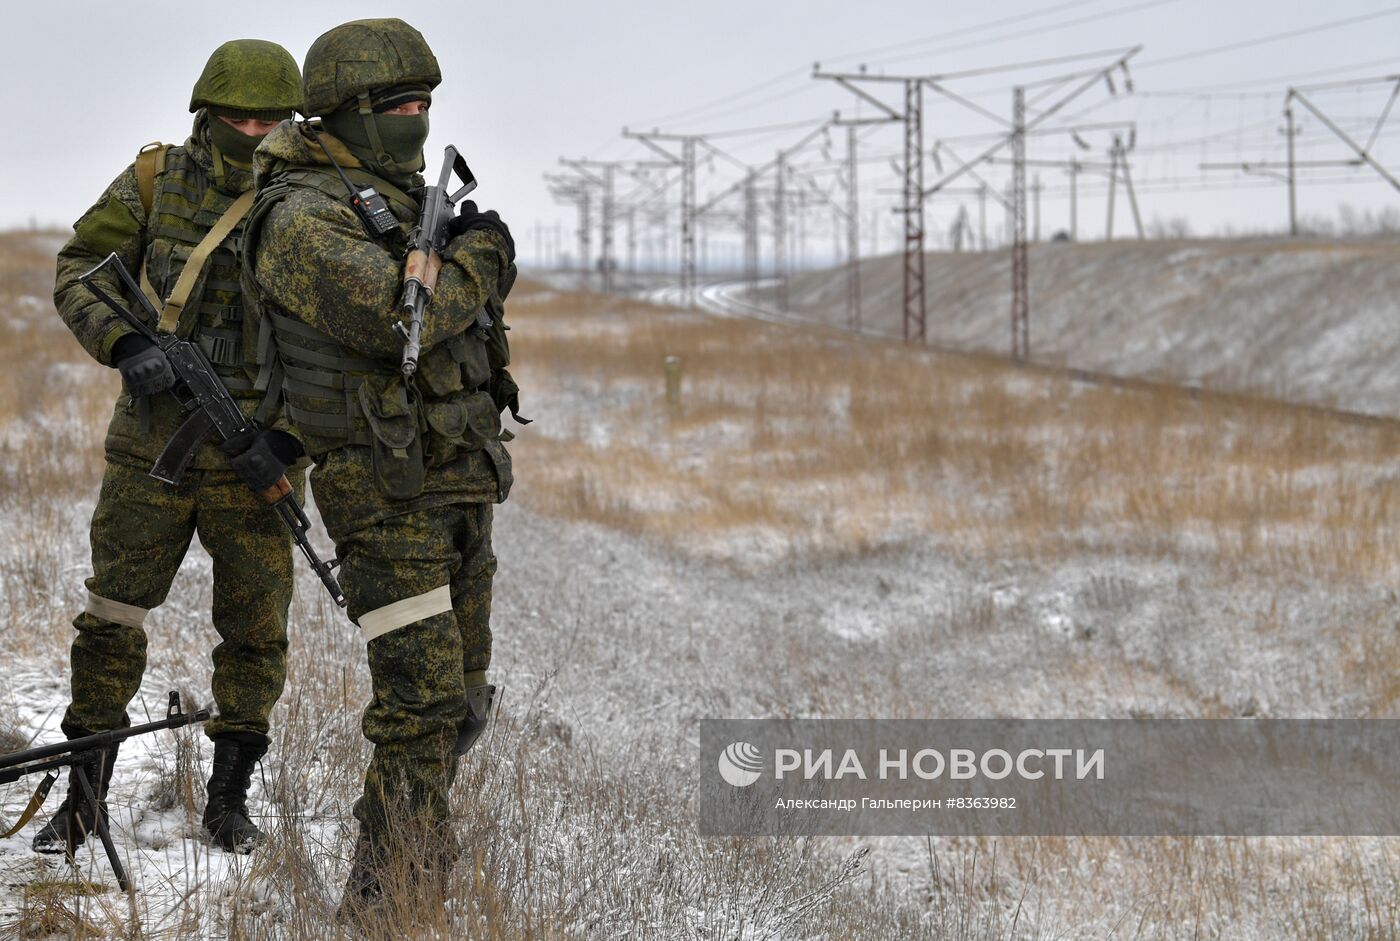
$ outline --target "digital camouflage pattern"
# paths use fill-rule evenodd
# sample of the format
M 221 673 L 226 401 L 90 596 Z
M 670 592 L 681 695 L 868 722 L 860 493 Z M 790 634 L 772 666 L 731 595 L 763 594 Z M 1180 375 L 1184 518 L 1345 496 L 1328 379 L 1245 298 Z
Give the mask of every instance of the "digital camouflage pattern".
M 292 422 L 316 462 L 310 486 L 342 563 L 341 576 L 351 618 L 449 585 L 453 610 L 412 622 L 373 639 L 366 645 L 375 696 L 363 716 L 363 731 L 376 748 L 356 812 L 367 838 L 383 845 L 410 823 L 424 833 L 441 831 L 456 760 L 450 753 L 466 711 L 466 687 L 483 683 L 490 658 L 490 600 L 495 561 L 490 542 L 491 504 L 504 499 L 511 483 L 509 458 L 501 441 L 496 389 L 507 361 L 501 303 L 516 275 L 502 239 L 493 232 L 472 231 L 451 240 L 423 328 L 423 355 L 411 389 L 405 389 L 399 367 L 403 344 L 394 331 L 406 239 L 372 242 L 347 203 L 348 195 L 315 142 L 294 125 L 284 123 L 271 134 L 254 159 L 260 194 L 251 213 L 244 260 L 245 283 L 257 299 L 258 316 L 271 318 Z M 417 207 L 382 180 L 372 180 L 405 227 L 416 218 Z M 384 470 L 396 460 L 418 465 L 422 473 L 404 497 L 391 492 L 406 481 Z M 323 133 L 328 148 L 354 173 L 364 173 L 337 140 Z M 469 421 L 484 401 L 491 421 Z M 491 310 L 489 330 L 477 325 L 482 309 Z
M 245 113 L 252 118 L 267 115 L 266 120 L 288 119 L 301 104 L 301 77 L 296 61 L 287 50 L 275 43 L 252 38 L 225 42 L 212 53 L 193 89 L 189 111 L 193 112 L 202 107 L 211 106 Z
M 210 442 L 199 449 L 180 487 L 151 480 L 146 472 L 184 416 L 169 393 L 133 401 L 124 391 L 117 400 L 106 438 L 107 471 L 92 522 L 93 577 L 87 583 L 94 596 L 146 609 L 162 603 L 195 532 L 214 560 L 213 623 L 222 640 L 213 653 L 213 692 L 219 715 L 204 727 L 211 736 L 233 731 L 266 735 L 269 712 L 280 694 L 285 676 L 286 624 L 293 572 L 291 539 L 279 518 L 228 469 L 227 458 Z M 252 187 L 252 172 L 223 160 L 209 140 L 207 111 L 199 110 L 190 139 L 166 152 L 163 172 L 156 174 L 149 213 L 143 203 L 134 163 L 126 169 L 80 219 L 58 257 L 54 299 L 61 317 L 87 352 L 100 363 L 111 366 L 113 344 L 132 331 L 76 279 L 113 252 L 162 299 L 172 290 L 192 249 L 238 196 Z M 72 648 L 72 701 L 66 722 L 96 731 L 120 726 L 145 669 L 145 630 L 84 612 L 73 621 L 78 633 Z M 186 303 L 177 331 L 199 342 L 244 412 L 251 415 L 261 398 L 243 364 L 240 265 L 234 253 L 240 236 L 238 230 L 212 253 Z M 260 108 L 288 108 L 285 97 L 236 99 Z M 108 294 L 121 299 L 125 292 L 110 271 L 99 276 Z M 225 46 L 211 61 L 211 67 L 237 59 Z M 298 489 L 305 474 L 298 468 L 287 475 Z
M 213 624 L 222 641 L 213 649 L 213 693 L 219 712 L 204 728 L 210 737 L 226 732 L 268 733 L 268 715 L 282 692 L 286 673 L 287 611 L 292 592 L 293 563 L 290 536 L 277 516 L 229 470 L 192 470 L 177 488 L 153 479 L 145 467 L 109 459 L 92 523 L 93 574 L 87 581 L 88 590 L 101 597 L 147 610 L 162 604 L 195 533 L 213 560 Z M 79 633 L 72 646 L 72 701 L 63 722 L 96 732 L 127 725 L 126 707 L 139 688 L 146 661 L 146 631 L 83 613 L 73 621 Z M 294 471 L 287 475 L 301 496 L 304 474 Z M 177 645 L 183 638 L 171 637 L 164 642 Z
M 308 51 L 304 78 L 304 113 L 308 115 L 326 115 L 372 90 L 403 84 L 425 84 L 430 89 L 440 84 L 441 76 L 437 60 L 420 32 L 400 19 L 387 18 L 352 21 L 333 28 L 317 38 Z
M 275 331 L 283 364 L 308 370 L 332 354 L 358 361 L 340 384 L 351 389 L 366 381 L 391 391 L 400 389 L 402 342 L 392 327 L 399 315 L 395 308 L 402 285 L 402 244 L 387 246 L 369 240 L 343 195 L 345 186 L 328 169 L 325 154 L 296 125 L 285 123 L 270 133 L 254 159 L 260 194 L 250 214 L 245 270 L 264 316 L 286 317 L 323 335 L 314 360 L 303 360 L 305 336 Z M 500 440 L 499 408 L 477 389 L 508 363 L 503 320 L 493 316 L 490 330 L 473 329 L 483 306 L 498 310 L 516 271 L 498 234 L 478 229 L 453 239 L 446 248 L 433 299 L 423 319 L 421 363 L 412 397 L 419 404 L 416 417 L 395 416 L 423 438 L 427 472 L 415 508 L 462 502 L 498 502 L 506 498 L 512 481 L 510 458 Z M 312 480 L 322 512 L 333 540 L 411 507 L 374 486 L 372 446 L 394 418 L 381 415 L 373 431 L 358 396 L 311 390 L 294 380 L 283 387 L 292 426 L 318 464 Z M 324 187 L 283 186 L 277 180 L 309 168 L 320 172 Z M 407 224 L 416 218 L 416 203 L 390 205 Z M 321 134 L 338 160 L 355 161 L 329 134 Z M 345 425 L 348 406 L 350 427 L 340 430 L 311 424 L 306 418 L 320 414 L 324 423 Z M 329 463 L 321 458 L 331 450 L 339 451 Z
M 196 118 L 193 134 L 183 145 L 167 151 L 165 171 L 156 177 L 154 198 L 149 216 L 142 205 L 134 165 L 128 167 L 74 226 L 74 234 L 58 254 L 54 300 L 60 315 L 86 351 L 102 364 L 110 366 L 112 345 L 132 330 L 76 280 L 114 251 L 134 275 L 144 267 L 152 287 L 163 299 L 175 285 L 192 248 L 238 196 L 252 187 L 252 172 L 224 163 L 219 173 L 207 141 L 207 115 L 202 111 Z M 241 226 L 212 255 L 187 304 L 178 332 L 187 337 L 198 337 L 232 395 L 250 415 L 261 399 L 243 363 L 241 290 L 238 261 L 230 247 L 240 236 Z M 178 403 L 166 393 L 135 401 L 123 390 L 117 399 L 105 441 L 107 452 L 152 463 L 184 418 Z M 227 468 L 227 459 L 212 442 L 199 449 L 192 466 L 205 469 Z M 111 296 L 121 298 L 125 294 L 115 274 L 105 270 L 96 280 Z
M 373 835 L 403 824 L 405 809 L 430 833 L 447 816 L 447 796 L 457 761 L 448 757 L 465 714 L 465 688 L 483 683 L 490 658 L 490 603 L 496 560 L 491 547 L 492 504 L 457 502 L 395 515 L 336 540 L 342 562 L 341 575 L 352 619 L 406 597 L 425 593 L 445 584 L 451 586 L 452 610 L 389 632 L 367 643 L 367 653 L 373 684 L 373 697 L 362 718 L 363 733 L 375 746 L 355 815 Z

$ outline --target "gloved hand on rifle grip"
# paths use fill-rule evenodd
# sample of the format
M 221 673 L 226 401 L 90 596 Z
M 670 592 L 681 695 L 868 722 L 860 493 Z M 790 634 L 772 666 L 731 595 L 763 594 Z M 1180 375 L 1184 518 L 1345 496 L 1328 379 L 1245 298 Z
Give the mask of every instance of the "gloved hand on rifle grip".
M 476 203 L 470 199 L 461 204 L 459 215 L 448 222 L 448 232 L 453 238 L 473 229 L 487 229 L 500 235 L 506 244 L 508 259 L 513 262 L 516 254 L 515 244 L 508 228 L 495 210 L 480 211 Z
M 170 389 L 176 383 L 176 377 L 164 353 L 145 337 L 134 332 L 118 339 L 112 348 L 112 359 L 115 366 L 120 372 L 130 396 L 136 397 L 151 395 Z
M 302 443 L 290 433 L 277 429 L 259 429 L 235 435 L 220 445 L 221 450 L 229 457 L 229 466 L 254 493 L 262 494 L 279 481 L 289 467 L 306 453 Z

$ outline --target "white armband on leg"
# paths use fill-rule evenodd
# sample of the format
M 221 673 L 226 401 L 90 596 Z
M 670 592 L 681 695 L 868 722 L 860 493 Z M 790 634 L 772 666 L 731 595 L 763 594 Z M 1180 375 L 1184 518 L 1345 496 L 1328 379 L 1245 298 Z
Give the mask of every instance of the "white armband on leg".
M 143 628 L 145 619 L 149 612 L 149 609 L 119 602 L 97 595 L 89 591 L 85 613 L 103 620 L 138 629 Z
M 397 601 L 365 613 L 359 619 L 359 625 L 367 642 L 394 630 L 407 626 L 418 621 L 453 610 L 449 585 L 444 585 L 426 593 Z

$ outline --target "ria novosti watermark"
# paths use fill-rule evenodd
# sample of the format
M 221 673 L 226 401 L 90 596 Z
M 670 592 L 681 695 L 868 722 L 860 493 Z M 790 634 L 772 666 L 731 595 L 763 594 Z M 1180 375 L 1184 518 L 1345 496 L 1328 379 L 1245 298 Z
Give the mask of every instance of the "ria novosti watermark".
M 1400 720 L 717 720 L 702 723 L 699 798 L 702 830 L 719 834 L 1000 834 L 1013 835 L 1400 834 Z

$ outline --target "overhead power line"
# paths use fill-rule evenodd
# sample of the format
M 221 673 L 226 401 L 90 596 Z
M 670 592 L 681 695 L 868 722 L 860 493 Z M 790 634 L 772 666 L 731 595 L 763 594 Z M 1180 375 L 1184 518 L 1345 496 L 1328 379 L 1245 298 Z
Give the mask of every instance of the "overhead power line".
M 937 55 L 942 55 L 1000 44 L 1017 39 L 1035 36 L 1122 16 L 1150 8 L 1180 2 L 1182 0 L 1145 0 L 1145 2 L 1106 11 L 1081 18 L 1024 29 L 968 43 L 933 48 L 910 54 L 867 63 L 872 66 L 884 65 Z
M 1177 89 L 1162 89 L 1137 92 L 1142 97 L 1214 97 L 1233 98 L 1240 97 L 1241 93 L 1228 91 L 1232 89 L 1265 86 L 1276 86 L 1301 80 L 1351 71 L 1359 71 L 1392 64 L 1400 65 L 1400 57 L 1388 56 L 1380 59 L 1295 73 L 1214 85 L 1194 86 Z M 1277 90 L 1249 94 L 1277 97 Z
M 1313 35 L 1319 32 L 1370 21 L 1394 15 L 1400 14 L 1400 7 L 1391 7 L 1386 9 L 1368 14 L 1320 23 L 1301 28 L 1266 36 L 1243 40 L 1223 45 L 1142 62 L 1135 66 L 1139 70 L 1183 61 L 1187 61 L 1306 35 Z
M 946 41 L 952 37 L 962 36 L 1010 25 L 1097 3 L 1104 0 L 1073 0 L 1031 10 L 1021 14 L 1009 16 L 886 46 L 822 57 L 819 61 L 830 63 L 854 61 L 878 54 Z M 779 73 L 765 80 L 697 105 L 635 123 L 640 126 L 664 125 L 683 118 L 694 121 L 702 114 L 707 114 L 706 121 L 728 116 L 731 112 L 707 113 L 752 96 L 772 91 L 781 85 L 787 87 L 793 78 L 807 78 L 811 71 L 806 66 Z M 1142 9 L 1177 2 L 1181 0 L 1147 0 L 1136 5 L 1102 12 L 1089 16 L 998 36 L 968 44 L 933 48 L 905 58 L 934 55 L 991 45 L 1015 38 L 1073 27 L 1103 19 L 1125 15 Z M 805 83 L 779 93 L 763 103 L 806 90 L 812 86 Z M 890 59 L 871 63 L 877 65 L 900 60 Z

